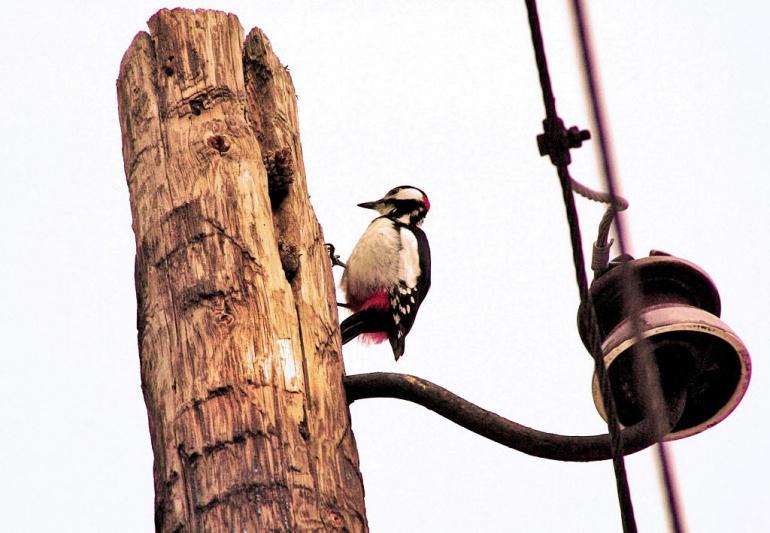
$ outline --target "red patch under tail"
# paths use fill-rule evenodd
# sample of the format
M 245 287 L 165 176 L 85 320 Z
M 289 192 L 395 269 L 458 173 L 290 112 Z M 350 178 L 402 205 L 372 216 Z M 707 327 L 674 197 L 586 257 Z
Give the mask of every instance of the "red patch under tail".
M 389 295 L 387 290 L 381 289 L 370 294 L 362 299 L 350 298 L 349 302 L 351 309 L 355 312 L 363 311 L 369 309 L 380 309 L 385 310 L 389 309 Z M 378 344 L 383 342 L 388 339 L 388 333 L 384 332 L 373 332 L 360 335 L 359 339 L 365 343 Z

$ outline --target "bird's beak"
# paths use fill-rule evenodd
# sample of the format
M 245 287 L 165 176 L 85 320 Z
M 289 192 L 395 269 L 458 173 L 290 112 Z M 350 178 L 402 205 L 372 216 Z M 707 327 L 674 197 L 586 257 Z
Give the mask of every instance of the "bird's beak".
M 376 200 L 378 201 L 366 202 L 356 204 L 360 207 L 370 209 L 376 209 L 381 206 L 382 200 Z

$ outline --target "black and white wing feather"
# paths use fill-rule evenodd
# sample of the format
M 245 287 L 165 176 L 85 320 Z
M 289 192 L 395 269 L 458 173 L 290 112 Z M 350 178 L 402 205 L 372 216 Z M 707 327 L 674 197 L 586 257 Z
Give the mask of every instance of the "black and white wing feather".
M 413 325 L 418 310 L 427 293 L 430 286 L 430 252 L 427 239 L 423 231 L 419 227 L 397 224 L 401 243 L 399 254 L 399 282 L 390 289 L 389 299 L 394 327 L 391 331 L 389 338 L 396 360 L 403 354 L 405 346 L 405 338 Z

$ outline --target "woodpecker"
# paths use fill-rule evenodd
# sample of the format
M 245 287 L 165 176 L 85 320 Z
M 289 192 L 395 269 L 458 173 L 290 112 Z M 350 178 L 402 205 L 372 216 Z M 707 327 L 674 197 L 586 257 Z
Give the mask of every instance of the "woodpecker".
M 431 206 L 427 196 L 421 189 L 410 186 L 400 186 L 392 189 L 380 200 L 357 204 L 361 207 L 375 210 L 381 215 L 372 221 L 353 249 L 341 281 L 341 286 L 345 294 L 347 305 L 354 313 L 342 322 L 341 329 L 343 344 L 362 334 L 362 340 L 377 343 L 389 339 L 396 361 L 404 354 L 405 338 L 412 327 L 418 310 L 430 287 L 430 251 L 427 237 L 420 227 Z

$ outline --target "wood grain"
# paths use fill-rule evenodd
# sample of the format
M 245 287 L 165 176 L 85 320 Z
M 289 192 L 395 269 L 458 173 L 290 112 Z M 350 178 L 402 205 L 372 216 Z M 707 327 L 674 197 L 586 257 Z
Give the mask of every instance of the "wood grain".
M 138 33 L 124 56 L 117 85 L 124 160 L 137 246 L 136 267 L 137 321 L 143 392 L 147 406 L 154 458 L 156 528 L 160 531 L 248 531 L 367 530 L 361 474 L 341 379 L 344 374 L 333 283 L 321 229 L 309 202 L 298 129 L 296 97 L 291 79 L 261 31 L 255 28 L 245 40 L 236 16 L 215 11 L 161 10 L 149 20 L 150 33 Z M 273 173 L 277 154 L 290 179 L 285 191 L 269 191 L 265 162 Z

